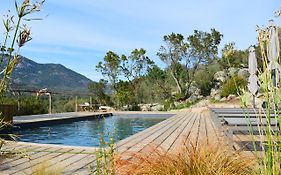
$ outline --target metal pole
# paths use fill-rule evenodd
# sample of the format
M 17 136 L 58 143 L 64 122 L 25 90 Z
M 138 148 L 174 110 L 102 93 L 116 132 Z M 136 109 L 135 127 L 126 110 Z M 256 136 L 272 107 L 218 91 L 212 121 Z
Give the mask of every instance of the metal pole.
M 51 93 L 48 93 L 49 99 L 49 114 L 52 114 L 52 100 Z
M 92 96 L 90 96 L 90 109 L 89 109 L 91 112 L 92 108 Z
M 76 95 L 75 100 L 75 112 L 78 112 L 78 97 Z
M 253 108 L 256 108 L 255 101 L 255 95 L 253 95 Z

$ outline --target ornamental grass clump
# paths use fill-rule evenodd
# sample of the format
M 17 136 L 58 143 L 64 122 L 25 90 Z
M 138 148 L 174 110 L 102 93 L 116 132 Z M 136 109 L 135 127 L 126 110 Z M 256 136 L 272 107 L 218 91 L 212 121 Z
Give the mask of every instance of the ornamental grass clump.
M 280 116 L 281 99 L 280 80 L 277 73 L 278 69 L 278 64 L 280 64 L 280 54 L 278 53 L 278 58 L 273 72 L 270 67 L 270 62 L 268 61 L 270 56 L 269 52 L 273 52 L 273 48 L 271 48 L 270 43 L 270 37 L 269 28 L 264 29 L 262 28 L 258 28 L 258 39 L 263 63 L 259 82 L 263 92 L 264 100 L 262 107 L 264 109 L 260 109 L 265 116 L 265 121 L 261 121 L 261 115 L 257 116 L 258 126 L 257 125 L 258 130 L 261 140 L 257 140 L 253 136 L 253 145 L 259 165 L 258 169 L 260 174 L 271 175 L 279 175 L 281 172 L 281 137 L 280 133 L 281 127 L 281 114 Z M 255 142 L 259 142 L 261 146 L 261 151 L 257 151 Z M 252 126 L 250 124 L 249 129 L 252 130 Z M 274 117 L 270 116 L 274 113 Z M 275 26 L 277 31 L 279 29 Z
M 116 159 L 116 168 L 117 174 L 124 175 L 252 175 L 256 174 L 255 169 L 256 164 L 253 158 L 246 157 L 241 154 L 230 149 L 226 145 L 225 147 L 220 144 L 208 145 L 203 145 L 195 146 L 191 144 L 185 144 L 181 150 L 177 153 L 166 153 L 165 151 L 157 149 L 152 151 L 153 152 L 151 155 L 140 153 L 133 154 L 127 155 L 120 155 L 118 159 Z
M 33 2 L 29 0 L 22 0 L 20 1 L 16 0 L 15 5 L 16 15 L 10 15 L 10 10 L 7 15 L 4 15 L 3 19 L 4 37 L 3 41 L 0 41 L 0 99 L 6 91 L 10 83 L 12 73 L 16 65 L 19 61 L 20 57 L 20 50 L 27 42 L 31 41 L 31 31 L 26 23 L 33 20 L 37 19 L 39 18 L 34 18 L 33 14 L 41 11 L 41 8 L 45 1 L 44 0 Z M 5 117 L 1 113 L 0 118 L 0 133 L 4 129 L 10 124 L 1 119 Z M 7 136 L 11 137 L 13 135 L 9 135 L 3 134 L 5 135 L 0 135 L 0 154 L 2 154 L 2 147 L 6 141 L 2 138 Z

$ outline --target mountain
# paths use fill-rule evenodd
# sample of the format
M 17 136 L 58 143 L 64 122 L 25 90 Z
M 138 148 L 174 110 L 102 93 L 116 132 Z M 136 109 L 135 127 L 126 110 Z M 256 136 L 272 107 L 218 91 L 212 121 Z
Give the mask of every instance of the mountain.
M 60 64 L 40 64 L 33 61 L 25 57 L 21 57 L 19 62 L 14 70 L 12 77 L 12 86 L 16 87 L 34 89 L 48 88 L 48 90 L 58 92 L 65 91 L 80 92 L 84 92 L 88 90 L 88 83 L 93 81 L 84 76 Z

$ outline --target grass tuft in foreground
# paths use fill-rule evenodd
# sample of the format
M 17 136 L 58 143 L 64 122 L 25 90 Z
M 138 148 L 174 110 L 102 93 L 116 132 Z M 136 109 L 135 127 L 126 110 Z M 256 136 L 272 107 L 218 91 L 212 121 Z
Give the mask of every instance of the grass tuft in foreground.
M 154 151 L 152 155 L 148 156 L 140 153 L 136 154 L 121 156 L 116 160 L 116 168 L 117 174 L 124 175 L 132 175 L 130 174 L 139 175 L 192 175 L 252 175 L 256 174 L 256 167 L 255 160 L 247 157 L 242 156 L 239 152 L 232 151 L 226 145 L 225 147 L 218 144 L 210 146 L 211 145 L 201 145 L 197 147 L 190 145 L 184 145 L 179 153 L 166 153 L 162 151 Z

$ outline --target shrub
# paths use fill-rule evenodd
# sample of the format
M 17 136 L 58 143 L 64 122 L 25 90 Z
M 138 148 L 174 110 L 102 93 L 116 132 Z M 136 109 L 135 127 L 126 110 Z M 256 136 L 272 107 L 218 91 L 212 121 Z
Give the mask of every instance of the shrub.
M 221 92 L 221 97 L 226 97 L 230 95 L 231 94 L 237 95 L 241 94 L 241 90 L 246 88 L 247 86 L 247 81 L 243 78 L 236 76 L 234 76 L 228 80 L 225 84 L 223 84 Z
M 164 105 L 164 109 L 162 110 L 167 111 L 175 108 L 175 105 L 173 100 L 171 99 L 169 100 L 165 100 L 164 104 L 162 105 Z

